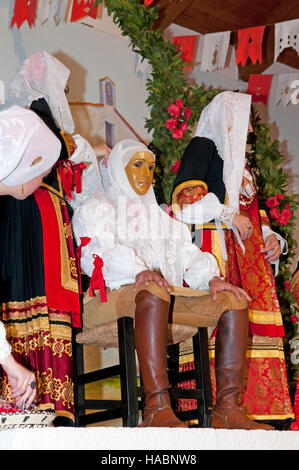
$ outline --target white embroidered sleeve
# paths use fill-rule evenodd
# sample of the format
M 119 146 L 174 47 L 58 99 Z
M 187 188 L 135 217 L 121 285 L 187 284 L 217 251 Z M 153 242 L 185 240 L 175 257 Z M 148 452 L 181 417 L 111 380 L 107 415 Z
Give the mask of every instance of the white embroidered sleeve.
M 176 215 L 177 218 L 185 223 L 202 224 L 209 222 L 212 220 L 217 219 L 226 224 L 231 225 L 233 217 L 237 211 L 228 205 L 221 204 L 217 196 L 213 193 L 209 193 L 199 201 L 186 207 Z

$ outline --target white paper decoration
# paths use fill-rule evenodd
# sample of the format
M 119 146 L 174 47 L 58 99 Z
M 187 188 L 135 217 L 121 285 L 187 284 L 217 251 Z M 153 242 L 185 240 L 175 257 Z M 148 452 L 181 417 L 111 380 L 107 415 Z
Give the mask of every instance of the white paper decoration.
M 280 53 L 286 48 L 291 47 L 296 50 L 299 55 L 299 19 L 294 20 L 288 21 L 275 24 L 275 50 L 274 61 L 276 61 Z

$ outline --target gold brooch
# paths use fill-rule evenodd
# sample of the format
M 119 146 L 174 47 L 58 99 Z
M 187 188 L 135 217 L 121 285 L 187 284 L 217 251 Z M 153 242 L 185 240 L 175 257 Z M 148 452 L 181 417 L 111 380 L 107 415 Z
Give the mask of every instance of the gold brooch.
M 30 167 L 34 166 L 39 163 L 42 159 L 41 155 L 40 157 L 39 155 L 38 157 L 34 159 L 30 166 L 32 166 Z

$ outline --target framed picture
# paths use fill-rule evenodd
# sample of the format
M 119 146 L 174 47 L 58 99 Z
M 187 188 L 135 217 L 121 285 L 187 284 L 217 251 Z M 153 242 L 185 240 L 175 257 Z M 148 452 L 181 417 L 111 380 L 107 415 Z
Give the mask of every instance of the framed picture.
M 108 77 L 99 80 L 100 103 L 101 104 L 115 107 L 116 105 L 115 92 L 115 85 L 113 81 Z

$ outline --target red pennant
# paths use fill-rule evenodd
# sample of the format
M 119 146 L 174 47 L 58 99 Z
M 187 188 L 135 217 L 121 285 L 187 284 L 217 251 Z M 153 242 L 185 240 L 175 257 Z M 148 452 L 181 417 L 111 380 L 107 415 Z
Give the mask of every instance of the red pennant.
M 73 3 L 71 15 L 71 20 L 69 21 L 73 22 L 83 18 L 84 17 L 88 16 L 96 20 L 99 6 L 93 6 L 95 2 L 95 0 L 74 0 Z
M 265 74 L 257 75 L 252 74 L 249 78 L 248 85 L 247 93 L 252 95 L 252 102 L 256 102 L 260 101 L 267 105 L 269 92 L 271 85 L 272 75 Z
M 238 31 L 238 46 L 236 52 L 236 63 L 239 64 L 240 62 L 243 68 L 249 57 L 254 65 L 258 60 L 260 64 L 262 61 L 262 44 L 265 26 L 258 26 L 260 27 L 242 29 Z
M 99 256 L 94 254 L 93 256 L 95 261 L 94 262 L 94 268 L 93 270 L 89 288 L 89 295 L 90 297 L 94 297 L 94 290 L 99 289 L 101 300 L 103 302 L 107 302 L 107 298 L 104 279 L 102 273 L 103 261 Z
M 22 24 L 27 20 L 29 27 L 31 28 L 35 21 L 36 17 L 37 4 L 38 0 L 15 0 L 14 10 L 13 17 L 11 21 L 11 28 L 16 24 L 19 29 Z
M 147 6 L 148 6 L 155 0 L 144 0 L 144 4 Z
M 185 62 L 191 62 L 193 61 L 195 45 L 197 35 L 191 35 L 189 36 L 176 36 L 172 38 L 172 43 L 175 45 L 178 52 L 181 52 L 181 59 Z M 192 66 L 193 65 L 189 65 L 187 70 L 190 70 Z

